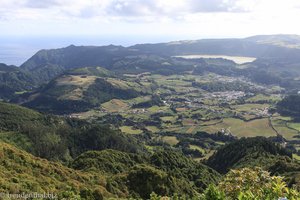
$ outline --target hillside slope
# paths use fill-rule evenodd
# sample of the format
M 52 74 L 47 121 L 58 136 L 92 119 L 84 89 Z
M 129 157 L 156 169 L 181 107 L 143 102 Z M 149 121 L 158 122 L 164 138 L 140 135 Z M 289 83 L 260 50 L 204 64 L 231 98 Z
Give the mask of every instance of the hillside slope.
M 229 170 L 233 168 L 237 168 L 243 166 L 255 166 L 259 165 L 261 166 L 265 166 L 270 164 L 268 158 L 275 158 L 284 157 L 291 158 L 291 154 L 285 149 L 263 137 L 257 137 L 253 138 L 243 138 L 228 144 L 221 148 L 212 156 L 208 159 L 207 164 L 221 173 L 225 173 L 229 171 Z
M 94 200 L 95 197 L 112 196 L 105 188 L 105 179 L 97 174 L 87 173 L 68 168 L 57 163 L 47 161 L 47 160 L 35 157 L 10 145 L 0 142 L 0 192 L 15 194 L 28 193 L 52 193 L 57 195 L 58 199 L 67 198 L 75 198 L 79 196 L 85 199 L 93 197 Z
M 38 52 L 23 64 L 22 63 L 21 68 L 28 70 L 35 70 L 39 68 L 42 68 L 48 64 L 53 65 L 57 65 L 63 67 L 64 69 L 77 68 L 89 66 L 103 66 L 107 67 L 116 59 L 121 58 L 127 55 L 134 55 L 137 53 L 130 51 L 124 47 L 111 45 L 107 46 L 99 46 L 101 47 L 94 46 L 76 46 L 72 45 L 65 48 L 48 50 L 41 50 Z
M 39 123 L 44 123 L 43 119 L 44 121 L 43 115 L 33 110 L 27 108 L 12 104 L 1 102 L 0 103 L 0 130 L 5 131 L 19 130 L 23 125 L 30 123 L 38 122 Z
M 154 152 L 154 154 L 149 156 L 144 156 L 111 150 L 104 150 L 102 151 L 89 151 L 82 154 L 72 162 L 71 166 L 76 169 L 101 173 L 105 173 L 112 175 L 108 181 L 109 191 L 123 196 L 125 192 L 144 199 L 148 199 L 151 192 L 155 192 L 161 195 L 171 195 L 175 193 L 179 195 L 185 195 L 191 197 L 207 188 L 209 184 L 217 183 L 220 177 L 219 174 L 210 168 L 202 164 L 196 162 L 180 153 L 171 150 L 159 151 Z
M 34 77 L 28 72 L 21 69 L 15 66 L 10 66 L 3 64 L 0 63 L 0 99 L 4 99 L 6 100 L 14 97 L 19 92 L 23 92 L 28 90 L 32 90 L 36 85 L 36 81 Z
M 300 163 L 296 160 L 292 159 L 292 154 L 286 149 L 270 141 L 266 138 L 262 137 L 258 137 L 254 138 L 243 138 L 234 142 L 228 144 L 221 148 L 213 155 L 207 160 L 206 164 L 222 174 L 226 174 L 230 169 L 235 169 L 260 167 L 269 172 L 276 175 L 284 176 L 286 181 L 290 187 L 294 186 L 300 189 Z
M 90 68 L 80 68 L 70 71 L 68 71 L 64 74 L 53 80 L 48 84 L 36 92 L 23 95 L 21 102 L 27 107 L 34 108 L 40 111 L 49 112 L 57 114 L 62 114 L 86 111 L 103 103 L 115 98 L 120 99 L 130 99 L 151 92 L 151 87 L 147 88 L 135 82 L 126 81 L 113 77 L 113 73 L 99 67 L 94 68 L 88 67 Z
M 137 143 L 136 139 L 129 135 L 125 135 L 115 130 L 113 130 L 108 126 L 100 124 L 92 124 L 85 121 L 43 114 L 21 106 L 0 102 L 0 141 L 4 141 L 37 156 L 51 160 L 59 160 L 64 162 L 68 162 L 82 153 L 89 150 L 93 150 L 114 149 L 127 152 L 140 152 L 144 151 L 143 146 Z
M 148 198 L 150 193 L 154 191 L 162 195 L 177 193 L 191 196 L 205 189 L 209 183 L 217 183 L 220 174 L 206 166 L 198 163 L 180 153 L 169 150 L 165 152 L 158 152 L 149 155 L 136 140 L 129 136 L 124 135 L 107 127 L 96 125 L 92 125 L 84 121 L 68 120 L 61 117 L 44 115 L 35 111 L 16 105 L 4 103 L 0 103 L 0 122 L 0 192 L 20 193 L 25 192 L 47 192 L 59 194 L 59 200 L 63 197 L 69 198 L 79 195 L 84 199 L 90 199 L 85 195 L 92 195 L 91 199 L 99 199 L 94 196 L 109 196 L 113 194 L 119 197 L 126 197 L 130 196 Z M 66 164 L 71 163 L 70 167 L 77 170 L 71 169 L 55 162 L 51 162 L 42 158 L 58 161 Z M 27 153 L 29 152 L 40 157 L 39 158 Z

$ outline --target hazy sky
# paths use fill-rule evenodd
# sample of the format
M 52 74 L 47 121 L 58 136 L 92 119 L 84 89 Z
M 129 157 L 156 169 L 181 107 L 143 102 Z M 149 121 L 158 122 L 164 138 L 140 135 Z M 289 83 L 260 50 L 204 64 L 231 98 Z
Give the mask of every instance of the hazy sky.
M 281 33 L 296 34 L 300 34 L 300 27 L 297 22 L 300 18 L 300 0 L 0 0 L 0 27 L 1 25 L 0 38 L 8 35 L 23 36 L 67 36 L 71 35 L 76 36 L 121 36 L 132 37 L 137 36 L 154 37 L 164 37 L 188 39 L 199 38 L 226 37 L 241 37 L 259 34 L 277 34 Z

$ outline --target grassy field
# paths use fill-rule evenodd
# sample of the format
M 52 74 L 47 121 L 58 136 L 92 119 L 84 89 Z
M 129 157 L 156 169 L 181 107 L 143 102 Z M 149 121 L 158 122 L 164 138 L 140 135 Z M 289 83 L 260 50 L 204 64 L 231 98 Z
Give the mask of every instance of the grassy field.
M 97 77 L 95 76 L 81 76 L 67 75 L 69 76 L 64 76 L 56 80 L 57 87 L 58 86 L 62 86 L 66 87 L 69 86 L 70 88 L 74 87 L 74 89 L 66 90 L 66 93 L 62 94 L 59 98 L 59 99 L 76 100 L 80 100 L 84 97 L 83 92 L 88 89 L 88 87 L 94 83 Z
M 206 153 L 205 149 L 202 148 L 198 146 L 194 145 L 189 145 L 189 148 L 193 150 L 197 150 L 203 154 L 207 154 Z
M 257 116 L 254 114 L 243 114 L 242 116 L 244 120 L 248 121 L 251 120 L 255 119 Z
M 159 112 L 168 111 L 169 109 L 169 107 L 165 106 L 153 106 L 147 109 L 147 110 L 154 113 Z
M 272 95 L 268 95 L 268 96 L 263 94 L 259 94 L 257 95 L 256 95 L 252 97 L 247 99 L 246 102 L 253 103 L 264 101 L 271 102 L 276 102 L 282 99 L 278 96 Z
M 294 154 L 292 155 L 293 159 L 294 159 L 298 161 L 300 161 L 300 156 L 296 154 Z
M 109 112 L 123 112 L 129 109 L 130 108 L 128 104 L 124 101 L 117 99 L 113 99 L 101 105 L 101 107 Z
M 300 132 L 300 123 L 295 123 L 289 122 L 288 121 L 287 126 Z
M 294 129 L 289 127 L 289 122 L 290 118 L 286 118 L 278 116 L 279 117 L 274 117 L 272 118 L 272 122 L 273 126 L 279 134 L 283 136 L 285 139 L 290 140 L 294 140 L 297 138 L 293 138 L 298 135 L 299 135 L 298 131 Z M 296 124 L 291 124 L 294 125 L 297 129 Z
M 95 109 L 91 109 L 93 110 L 90 110 L 86 112 L 76 113 L 75 113 L 71 115 L 80 119 L 87 119 L 85 120 L 96 118 L 101 117 L 105 115 L 106 114 L 98 111 L 100 110 Z
M 234 109 L 239 112 L 256 112 L 257 110 L 261 110 L 265 108 L 271 106 L 268 104 L 241 104 L 243 105 L 238 105 L 231 107 Z
M 157 113 L 161 113 L 161 123 L 158 127 L 145 125 L 145 129 L 153 133 L 158 133 L 162 131 L 168 132 L 194 134 L 199 131 L 205 131 L 209 133 L 215 133 L 224 129 L 238 137 L 271 136 L 276 136 L 276 131 L 284 136 L 287 140 L 293 140 L 300 130 L 300 124 L 294 123 L 283 123 L 283 122 L 292 120 L 281 116 L 277 116 L 276 120 L 272 120 L 275 131 L 269 123 L 268 118 L 257 119 L 257 117 L 267 117 L 265 108 L 268 108 L 282 98 L 277 94 L 265 92 L 258 93 L 250 98 L 244 98 L 246 103 L 242 104 L 237 104 L 238 100 L 228 100 L 229 106 L 221 106 L 222 98 L 215 98 L 206 91 L 191 85 L 195 81 L 201 83 L 211 82 L 215 79 L 229 81 L 237 81 L 231 77 L 217 75 L 212 73 L 202 75 L 198 76 L 189 74 L 183 75 L 173 75 L 167 76 L 154 74 L 145 76 L 136 83 L 136 76 L 128 76 L 128 81 L 114 78 L 107 78 L 106 80 L 117 87 L 128 89 L 133 87 L 139 90 L 149 90 L 149 83 L 154 82 L 160 87 L 150 92 L 162 97 L 168 103 L 164 106 L 153 106 L 149 108 L 139 109 L 132 109 L 133 105 L 151 100 L 151 96 L 140 96 L 136 98 L 125 100 L 114 99 L 101 105 L 105 112 L 101 113 L 101 110 L 90 111 L 81 116 L 102 116 L 108 113 L 120 114 L 125 118 L 129 119 L 136 123 L 140 123 L 149 120 L 150 116 Z M 121 131 L 127 134 L 140 134 L 143 130 L 135 129 L 131 126 L 121 126 Z M 81 77 L 72 78 L 71 82 L 82 85 L 85 81 L 89 82 L 87 78 Z M 164 140 L 171 141 L 177 139 L 165 137 Z M 194 104 L 187 104 L 184 99 L 188 99 Z M 174 112 L 168 104 L 176 107 Z M 237 114 L 241 119 L 234 118 Z M 63 82 L 69 82 L 70 77 Z M 181 102 L 175 99 L 183 99 Z M 268 88 L 268 92 L 273 88 Z M 192 100 L 200 99 L 196 101 Z
M 160 131 L 156 126 L 146 126 L 146 129 L 151 132 L 156 133 Z
M 183 119 L 182 124 L 185 126 L 191 126 L 197 124 L 197 122 L 195 120 L 191 119 Z
M 196 128 L 196 126 L 190 126 L 187 131 L 187 133 L 190 133 L 188 134 L 193 133 L 194 133 L 194 132 Z
M 121 127 L 120 128 L 120 129 L 123 133 L 128 134 L 141 134 L 142 132 L 143 131 L 139 129 L 135 129 L 131 126 L 123 126 Z
M 151 96 L 139 96 L 141 97 L 137 97 L 129 100 L 125 100 L 123 101 L 129 104 L 132 105 L 144 102 L 151 100 Z
M 95 81 L 97 77 L 95 76 L 83 76 L 67 75 L 69 76 L 64 76 L 55 81 L 57 82 L 57 85 L 72 85 L 83 86 L 87 86 L 91 84 Z
M 275 136 L 276 132 L 269 126 L 269 123 L 267 118 L 254 120 L 247 122 L 244 121 L 239 119 L 231 118 L 227 118 L 222 121 L 224 122 L 215 125 L 209 126 L 204 126 L 201 128 L 203 132 L 204 131 L 211 133 L 215 133 L 221 130 L 222 129 L 226 129 L 232 133 L 234 135 L 238 137 L 247 137 L 264 136 L 268 137 L 269 136 Z
M 175 123 L 177 118 L 176 116 L 167 116 L 159 118 L 164 122 L 170 122 Z
M 166 143 L 171 145 L 175 145 L 179 142 L 177 138 L 174 136 L 164 136 L 163 138 L 162 136 L 162 141 L 166 142 Z
M 223 120 L 221 120 L 217 119 L 217 120 L 204 121 L 200 123 L 202 126 L 213 126 L 217 124 L 222 123 Z

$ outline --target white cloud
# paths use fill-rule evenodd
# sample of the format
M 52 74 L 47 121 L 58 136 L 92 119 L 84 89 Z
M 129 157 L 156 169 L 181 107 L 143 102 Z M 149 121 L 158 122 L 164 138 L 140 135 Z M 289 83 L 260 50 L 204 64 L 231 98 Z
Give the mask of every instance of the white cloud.
M 300 18 L 300 1 L 296 0 L 275 1 L 273 0 L 45 0 L 41 1 L 33 0 L 0 0 L 0 24 L 3 30 L 0 34 L 71 34 L 124 34 L 131 35 L 138 34 L 143 35 L 152 34 L 192 36 L 198 37 L 205 36 L 243 36 L 255 34 L 274 33 L 300 33 L 296 20 Z
M 153 16 L 158 17 L 167 16 L 171 18 L 189 13 L 208 12 L 233 12 L 246 11 L 243 7 L 238 4 L 239 0 L 83 0 L 45 0 L 41 1 L 31 0 L 2 0 L 0 3 L 0 7 L 3 15 L 8 15 L 12 17 L 20 18 L 25 16 L 18 16 L 19 12 L 31 10 L 32 14 L 38 12 L 42 13 L 46 10 L 52 10 L 52 13 L 56 13 L 59 11 L 60 16 L 69 17 L 100 17 L 98 16 L 107 17 L 113 17 L 117 16 L 122 17 L 142 17 Z M 47 17 L 56 17 L 51 15 Z

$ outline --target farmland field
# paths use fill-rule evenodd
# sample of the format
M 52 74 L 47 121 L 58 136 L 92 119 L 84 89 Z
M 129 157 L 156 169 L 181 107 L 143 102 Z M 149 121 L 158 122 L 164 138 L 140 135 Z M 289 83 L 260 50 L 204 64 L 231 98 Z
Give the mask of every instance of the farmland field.
M 130 134 L 138 134 L 142 133 L 142 131 L 138 129 L 134 129 L 133 127 L 129 126 L 124 126 L 120 127 L 120 128 L 123 133 Z
M 162 140 L 167 143 L 171 145 L 175 145 L 179 142 L 175 136 L 166 136 L 162 137 Z
M 121 112 L 129 109 L 129 107 L 127 103 L 121 100 L 117 99 L 114 99 L 110 101 L 103 104 L 102 103 L 102 108 L 110 112 Z
M 241 137 L 248 137 L 263 136 L 267 137 L 270 136 L 274 136 L 277 134 L 276 133 L 269 125 L 268 119 L 261 119 L 253 120 L 248 122 L 244 122 L 243 120 L 232 118 L 226 118 L 228 119 L 224 119 L 222 123 L 216 125 L 210 126 L 206 126 L 202 128 L 202 131 L 205 131 L 210 133 L 214 133 L 223 130 L 221 129 L 225 129 L 231 132 L 234 136 Z
M 200 132 L 205 132 L 212 135 L 218 133 L 233 135 L 238 138 L 245 137 L 265 136 L 266 137 L 281 135 L 289 141 L 297 140 L 298 132 L 300 129 L 300 124 L 292 122 L 292 118 L 281 116 L 277 113 L 270 113 L 269 110 L 273 108 L 282 97 L 277 93 L 281 90 L 274 85 L 270 86 L 253 84 L 246 79 L 219 75 L 212 73 L 204 73 L 206 74 L 196 76 L 191 74 L 175 75 L 146 74 L 139 78 L 139 75 L 126 75 L 124 79 L 108 79 L 109 82 L 119 87 L 128 89 L 146 86 L 145 90 L 149 92 L 151 88 L 152 94 L 146 93 L 135 98 L 125 100 L 121 99 L 113 99 L 101 104 L 99 107 L 83 113 L 78 113 L 79 118 L 95 120 L 99 119 L 110 122 L 111 119 L 116 127 L 124 134 L 137 135 L 150 134 L 153 141 L 160 141 L 172 146 L 178 144 L 182 139 L 191 137 Z M 252 89 L 250 93 L 238 91 L 243 83 Z M 202 148 L 205 155 L 213 150 L 210 145 L 204 145 Z M 228 90 L 222 86 L 227 84 L 232 84 L 232 88 L 237 90 Z M 215 141 L 214 146 L 224 145 L 223 141 Z M 201 84 L 211 84 L 212 88 L 202 88 Z M 197 145 L 191 144 L 192 150 L 196 149 Z M 215 87 L 215 80 L 221 83 Z M 155 87 L 150 87 L 151 83 L 155 83 Z M 111 116 L 116 116 L 116 119 L 112 120 Z

